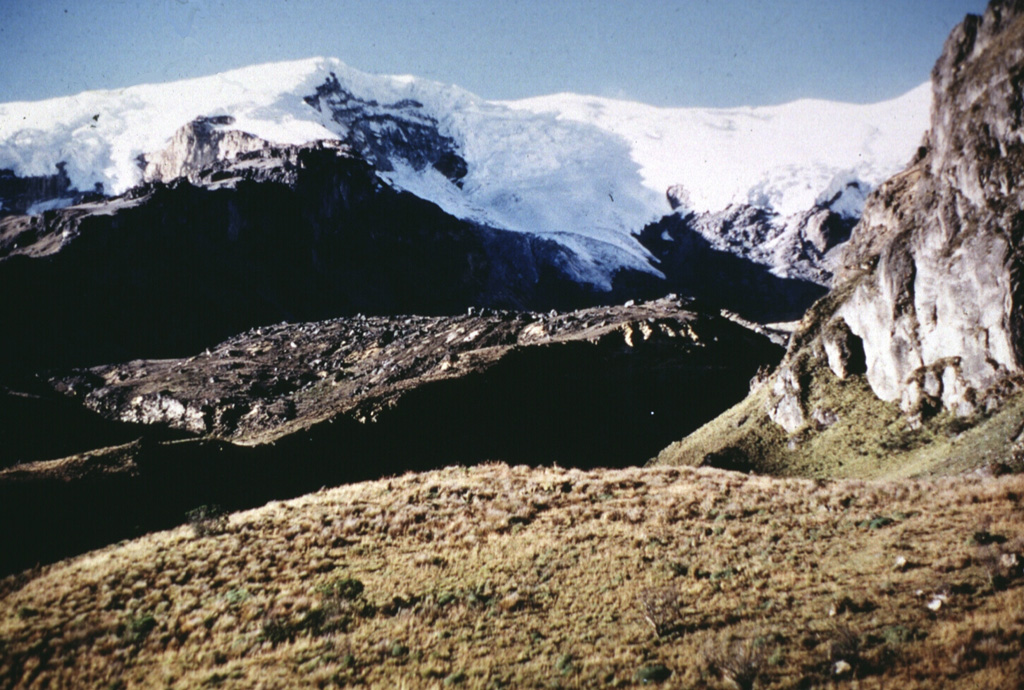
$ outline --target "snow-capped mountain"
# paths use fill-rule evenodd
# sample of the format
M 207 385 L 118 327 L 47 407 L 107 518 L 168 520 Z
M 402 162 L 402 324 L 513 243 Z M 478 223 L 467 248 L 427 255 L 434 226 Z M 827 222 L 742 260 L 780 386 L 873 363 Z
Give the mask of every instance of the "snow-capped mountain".
M 43 101 L 0 104 L 0 202 L 11 212 L 17 205 L 3 195 L 3 179 L 59 178 L 58 183 L 40 184 L 30 212 L 69 204 L 79 191 L 118 195 L 149 179 L 165 180 L 188 172 L 180 167 L 191 154 L 177 135 L 183 126 L 201 117 L 210 132 L 238 132 L 206 155 L 230 159 L 262 141 L 294 145 L 321 139 L 339 139 L 374 166 L 380 179 L 436 204 L 448 214 L 495 228 L 545 236 L 569 248 L 584 259 L 580 279 L 600 288 L 607 286 L 614 271 L 623 268 L 658 273 L 651 252 L 635 238 L 642 228 L 678 208 L 680 213 L 718 213 L 735 204 L 750 204 L 782 219 L 825 204 L 846 217 L 858 216 L 866 192 L 903 166 L 915 150 L 926 127 L 931 93 L 926 84 L 895 100 L 868 106 L 804 100 L 778 107 L 715 109 L 665 109 L 635 103 L 567 94 L 510 102 L 487 101 L 456 87 L 407 76 L 381 76 L 362 73 L 334 59 L 320 58 L 250 67 L 204 78 L 96 92 Z
M 659 108 L 637 103 L 571 94 L 562 94 L 505 103 L 511 108 L 555 115 L 559 121 L 588 124 L 616 135 L 627 143 L 645 186 L 662 194 L 671 188 L 679 203 L 696 212 L 718 212 L 733 204 L 750 204 L 788 217 L 829 199 L 848 182 L 858 181 L 873 188 L 907 163 L 927 126 L 931 94 L 930 84 L 923 84 L 896 100 L 870 105 L 858 105 L 806 99 L 779 106 L 720 109 L 688 108 Z M 844 213 L 859 214 L 864 195 L 854 195 L 840 208 Z

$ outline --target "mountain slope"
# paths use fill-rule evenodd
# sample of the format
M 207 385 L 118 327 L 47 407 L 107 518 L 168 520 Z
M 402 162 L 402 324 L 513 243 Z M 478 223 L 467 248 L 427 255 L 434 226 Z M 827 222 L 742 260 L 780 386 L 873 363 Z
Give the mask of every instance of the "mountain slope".
M 541 234 L 561 243 L 585 258 L 579 279 L 606 289 L 613 272 L 622 268 L 654 272 L 649 252 L 631 236 L 672 209 L 664 196 L 671 185 L 690 210 L 715 212 L 732 203 L 753 204 L 784 216 L 805 211 L 856 181 L 868 189 L 903 164 L 916 148 L 925 125 L 928 90 L 923 86 L 892 102 L 864 106 L 805 101 L 777 107 L 721 110 L 657 109 L 640 104 L 572 96 L 556 96 L 511 103 L 488 102 L 459 89 L 415 78 L 366 75 L 330 58 L 251 67 L 201 79 L 79 95 L 35 103 L 0 104 L 0 170 L 9 169 L 16 179 L 0 179 L 0 212 L 40 211 L 73 201 L 82 193 L 120 194 L 147 179 L 167 179 L 189 172 L 175 167 L 189 157 L 174 138 L 180 127 L 202 116 L 213 130 L 242 132 L 276 144 L 300 144 L 319 139 L 340 139 L 373 165 L 384 180 L 436 204 L 454 216 L 500 229 Z M 246 150 L 243 136 L 216 151 L 214 156 L 233 157 Z M 859 190 L 836 207 L 856 215 L 861 200 Z M 47 184 L 60 163 L 71 187 Z M 20 181 L 35 176 L 34 197 Z
M 155 357 L 186 356 L 246 329 L 283 321 L 307 321 L 354 314 L 455 314 L 471 306 L 511 309 L 569 309 L 657 292 L 656 279 L 647 272 L 608 270 L 602 292 L 578 277 L 589 269 L 584 260 L 564 245 L 539 235 L 502 231 L 452 217 L 433 204 L 382 183 L 371 166 L 343 147 L 319 143 L 307 146 L 270 146 L 196 172 L 192 181 L 151 182 L 122 197 L 49 212 L 41 216 L 11 216 L 0 219 L 0 292 L 20 298 L 0 301 L 0 319 L 12 333 L 0 343 L 0 373 Z

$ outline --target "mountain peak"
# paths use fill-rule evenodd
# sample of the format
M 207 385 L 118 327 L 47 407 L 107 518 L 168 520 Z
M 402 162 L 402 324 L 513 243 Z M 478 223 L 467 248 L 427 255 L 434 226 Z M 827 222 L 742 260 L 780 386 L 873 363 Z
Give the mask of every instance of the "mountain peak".
M 765 108 L 658 108 L 638 103 L 570 94 L 507 102 L 486 101 L 460 88 L 410 76 L 370 75 L 331 57 L 315 58 L 251 66 L 201 78 L 108 91 L 94 91 L 47 101 L 0 104 L 0 168 L 17 177 L 56 175 L 60 164 L 69 182 L 63 196 L 38 200 L 46 205 L 17 210 L 0 188 L 0 203 L 19 213 L 73 203 L 84 189 L 117 196 L 146 180 L 146 161 L 183 159 L 164 155 L 183 126 L 200 118 L 232 118 L 232 123 L 217 127 L 278 145 L 300 145 L 319 140 L 340 140 L 369 162 L 385 182 L 434 203 L 456 217 L 496 228 L 546 236 L 581 252 L 591 268 L 582 278 L 596 285 L 609 284 L 614 271 L 623 267 L 657 274 L 648 251 L 633 236 L 671 210 L 665 192 L 671 187 L 697 211 L 718 212 L 733 204 L 750 204 L 784 217 L 808 211 L 829 190 L 851 181 L 870 190 L 910 159 L 927 124 L 929 92 L 925 86 L 891 102 L 866 106 L 810 101 Z M 175 176 L 165 165 L 159 179 Z

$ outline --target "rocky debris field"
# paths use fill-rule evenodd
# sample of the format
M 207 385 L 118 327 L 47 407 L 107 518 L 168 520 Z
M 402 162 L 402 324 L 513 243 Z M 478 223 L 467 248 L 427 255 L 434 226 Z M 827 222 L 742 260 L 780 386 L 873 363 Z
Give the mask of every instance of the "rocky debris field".
M 696 372 L 706 367 L 750 373 L 771 360 L 772 346 L 759 336 L 729 322 L 687 311 L 683 301 L 670 298 L 645 303 L 543 314 L 474 309 L 461 316 L 356 317 L 301 324 L 284 323 L 250 330 L 190 358 L 165 360 L 139 360 L 49 376 L 47 384 L 108 419 L 169 427 L 249 445 L 269 442 L 342 413 L 362 423 L 377 421 L 382 412 L 397 405 L 404 394 L 421 386 L 483 374 L 507 358 L 516 359 L 529 349 L 578 349 L 583 360 L 591 350 L 613 361 L 657 352 L 663 369 L 681 368 Z

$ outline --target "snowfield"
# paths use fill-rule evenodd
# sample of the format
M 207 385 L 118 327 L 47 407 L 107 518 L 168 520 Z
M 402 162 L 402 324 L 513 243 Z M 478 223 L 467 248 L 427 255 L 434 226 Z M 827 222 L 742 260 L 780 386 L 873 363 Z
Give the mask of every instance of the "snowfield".
M 555 115 L 559 120 L 583 123 L 620 136 L 629 146 L 631 157 L 639 166 L 644 186 L 663 194 L 670 185 L 682 185 L 690 199 L 690 211 L 717 212 L 736 202 L 769 208 L 784 216 L 806 211 L 840 185 L 856 180 L 874 187 L 905 166 L 920 143 L 928 124 L 931 97 L 931 83 L 925 83 L 896 100 L 870 105 L 858 105 L 807 99 L 779 106 L 723 109 L 667 109 L 642 104 L 573 94 L 562 94 L 505 103 L 511 108 Z M 847 210 L 859 215 L 859 207 Z
M 931 88 L 927 83 L 895 100 L 868 106 L 806 100 L 773 107 L 720 109 L 658 108 L 638 103 L 567 94 L 507 102 L 487 101 L 459 88 L 409 76 L 368 75 L 327 57 L 244 68 L 199 79 L 94 92 L 43 101 L 0 104 L 0 169 L 12 169 L 17 176 L 54 174 L 60 161 L 76 189 L 91 190 L 99 183 L 107 194 L 120 194 L 143 181 L 138 156 L 163 150 L 177 129 L 199 116 L 231 115 L 236 121 L 228 126 L 273 142 L 292 144 L 346 136 L 345 128 L 304 101 L 333 74 L 355 97 L 387 106 L 411 99 L 436 125 L 439 135 L 451 138 L 469 167 L 460 188 L 432 167 L 417 170 L 402 160 L 391 160 L 393 171 L 378 173 L 394 185 L 434 202 L 455 216 L 506 229 L 547 235 L 581 252 L 596 270 L 587 282 L 596 282 L 619 265 L 655 272 L 632 233 L 671 211 L 665 189 L 676 184 L 689 211 L 717 211 L 737 202 L 761 206 L 785 216 L 804 211 L 856 180 L 872 188 L 907 164 L 928 126 Z M 863 193 L 842 198 L 841 213 L 859 215 Z

